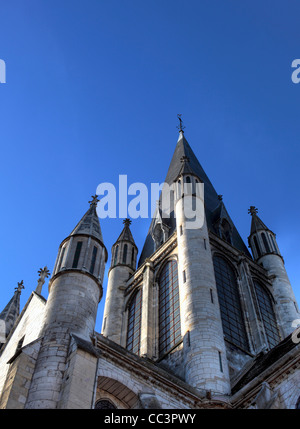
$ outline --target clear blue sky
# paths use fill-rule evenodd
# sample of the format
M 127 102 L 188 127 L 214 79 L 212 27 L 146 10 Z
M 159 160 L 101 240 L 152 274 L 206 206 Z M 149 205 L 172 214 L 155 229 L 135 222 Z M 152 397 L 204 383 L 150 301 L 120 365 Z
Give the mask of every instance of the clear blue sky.
M 37 271 L 46 264 L 52 272 L 59 244 L 70 232 L 88 208 L 88 202 L 101 181 L 117 183 L 119 174 L 128 174 L 128 182 L 163 182 L 177 141 L 177 114 L 181 112 L 186 126 L 185 135 L 217 191 L 224 196 L 224 202 L 243 239 L 247 241 L 251 220 L 247 212 L 250 205 L 257 206 L 262 219 L 276 234 L 296 296 L 300 303 L 299 224 L 300 86 L 291 82 L 291 62 L 300 56 L 299 1 L 214 0 L 155 0 L 151 1 L 129 0 L 31 0 L 21 1 L 2 2 L 0 18 L 0 58 L 6 62 L 7 84 L 0 84 L 1 162 L 0 309 L 4 307 L 12 295 L 17 282 L 23 279 L 25 286 L 21 299 L 22 307 L 37 284 Z M 105 244 L 109 252 L 122 227 L 122 219 L 108 220 L 100 221 Z M 140 251 L 150 220 L 135 220 L 132 225 L 132 231 Z M 103 305 L 101 301 L 96 329 L 100 331 Z

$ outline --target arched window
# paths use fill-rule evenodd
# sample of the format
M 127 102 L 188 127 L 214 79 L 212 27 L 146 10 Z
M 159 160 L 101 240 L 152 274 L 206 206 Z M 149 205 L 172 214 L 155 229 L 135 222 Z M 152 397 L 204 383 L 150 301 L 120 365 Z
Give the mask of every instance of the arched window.
M 111 401 L 107 400 L 98 400 L 95 405 L 95 409 L 115 409 L 117 408 Z
M 78 241 L 76 247 L 73 261 L 72 268 L 77 268 L 78 266 L 79 259 L 82 246 L 82 242 L 80 241 Z
M 269 253 L 270 253 L 270 247 L 266 237 L 265 233 L 263 233 L 261 234 L 262 238 L 265 248 L 266 252 Z
M 60 269 L 62 265 L 63 260 L 66 248 L 66 246 L 62 248 L 61 253 L 59 260 L 58 266 L 57 267 L 57 271 L 56 269 L 57 273 Z
M 127 248 L 128 248 L 127 244 L 124 245 L 123 254 L 123 263 L 126 263 L 127 259 Z
M 268 342 L 271 348 L 280 342 L 280 337 L 275 315 L 271 298 L 269 294 L 265 288 L 261 284 L 254 280 L 254 285 L 257 298 L 264 327 Z
M 134 262 L 135 250 L 133 246 L 132 248 L 131 263 L 131 264 L 134 268 Z
M 90 273 L 92 274 L 94 273 L 95 265 L 96 261 L 97 253 L 98 250 L 96 246 L 93 247 L 92 260 L 91 258 Z
M 275 241 L 272 235 L 270 234 L 269 236 L 273 245 L 274 251 L 277 252 L 277 248 L 275 242 Z
M 249 349 L 246 330 L 241 306 L 240 299 L 236 277 L 234 271 L 224 258 L 215 255 L 214 260 L 214 268 L 219 301 L 223 328 L 225 338 L 245 350 Z
M 295 408 L 298 409 L 300 409 L 300 395 L 299 397 L 296 404 Z
M 257 254 L 258 257 L 262 256 L 261 255 L 260 247 L 259 247 L 256 236 L 254 236 L 253 239 L 255 247 Z
M 130 302 L 128 309 L 128 320 L 127 339 L 126 348 L 134 353 L 139 354 L 140 350 L 140 345 L 141 323 L 142 297 L 142 292 L 140 288 L 137 293 L 136 292 Z
M 162 355 L 172 348 L 177 342 L 181 340 L 180 311 L 179 295 L 178 276 L 177 261 L 172 260 L 165 265 L 159 277 L 159 354 Z
M 117 245 L 115 249 L 114 261 L 114 265 L 118 264 L 117 263 L 118 253 L 119 245 Z

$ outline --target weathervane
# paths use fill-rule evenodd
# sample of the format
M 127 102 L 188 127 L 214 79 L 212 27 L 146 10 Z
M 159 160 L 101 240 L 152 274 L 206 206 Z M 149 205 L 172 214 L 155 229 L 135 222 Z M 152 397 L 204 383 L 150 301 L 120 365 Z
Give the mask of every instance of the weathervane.
M 183 122 L 181 118 L 182 115 L 181 114 L 177 114 L 177 116 L 179 120 L 179 126 L 176 127 L 178 128 L 180 132 L 183 132 L 183 130 L 185 127 L 183 126 Z

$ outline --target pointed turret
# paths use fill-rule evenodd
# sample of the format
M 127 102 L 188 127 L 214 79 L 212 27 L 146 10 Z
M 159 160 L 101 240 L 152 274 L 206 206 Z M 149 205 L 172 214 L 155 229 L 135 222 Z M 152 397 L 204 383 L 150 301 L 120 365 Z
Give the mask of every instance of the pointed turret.
M 288 336 L 294 329 L 294 321 L 300 318 L 300 313 L 292 287 L 285 268 L 284 261 L 280 253 L 275 234 L 267 227 L 257 214 L 258 209 L 253 206 L 247 211 L 252 215 L 250 235 L 248 239 L 253 255 L 254 259 L 268 271 L 272 284 L 273 294 L 275 301 L 275 306 L 278 317 L 278 321 L 283 337 Z
M 97 239 L 103 244 L 103 239 L 99 220 L 96 209 L 98 201 L 97 196 L 93 196 L 91 201 L 89 201 L 90 207 L 71 233 L 70 236 L 80 235 L 85 234 L 93 237 Z
M 131 221 L 128 219 L 123 220 L 124 228 L 112 248 L 112 253 L 111 266 L 108 275 L 108 282 L 103 319 L 102 334 L 118 344 L 121 343 L 122 317 L 124 309 L 124 290 L 126 283 L 130 276 L 134 273 L 136 265 L 136 261 L 138 250 L 132 235 L 130 228 Z
M 136 265 L 136 259 L 138 250 L 132 235 L 130 228 L 131 221 L 130 219 L 126 219 L 123 221 L 124 227 L 120 235 L 117 240 L 113 246 L 112 252 L 113 256 L 111 266 L 115 266 L 118 264 L 127 265 L 134 269 Z
M 61 243 L 53 274 L 55 275 L 60 271 L 72 269 L 81 270 L 88 272 L 93 276 L 97 277 L 98 281 L 102 284 L 104 272 L 104 265 L 107 260 L 107 251 L 103 243 L 103 239 L 99 220 L 96 209 L 98 201 L 97 196 L 93 196 L 91 201 L 89 201 L 90 207 L 68 237 Z
M 24 289 L 23 280 L 22 280 L 15 289 L 14 295 L 0 314 L 0 344 L 4 343 L 14 325 L 20 313 L 20 300 L 21 290 Z
M 49 282 L 49 295 L 45 310 L 45 317 L 40 335 L 43 339 L 38 356 L 31 386 L 25 408 L 58 408 L 59 395 L 53 395 L 53 392 L 60 392 L 67 358 L 69 351 L 70 335 L 74 334 L 89 342 L 94 334 L 98 305 L 102 295 L 102 284 L 107 256 L 107 252 L 103 242 L 99 221 L 96 210 L 98 200 L 95 195 L 90 202 L 90 207 L 86 213 L 68 237 L 61 243 L 52 276 Z M 44 369 L 50 367 L 54 370 L 47 373 Z M 47 275 L 47 270 L 43 273 Z
M 280 256 L 279 248 L 276 242 L 276 236 L 262 221 L 257 214 L 258 209 L 251 205 L 248 213 L 252 215 L 250 234 L 248 238 L 249 245 L 252 251 L 254 259 L 257 260 L 262 256 L 268 254 L 276 254 Z

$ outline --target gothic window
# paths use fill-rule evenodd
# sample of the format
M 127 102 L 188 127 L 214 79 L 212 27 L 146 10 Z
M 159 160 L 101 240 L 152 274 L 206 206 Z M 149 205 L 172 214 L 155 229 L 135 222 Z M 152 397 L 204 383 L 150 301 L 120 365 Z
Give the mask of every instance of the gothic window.
M 134 353 L 139 354 L 140 350 L 141 321 L 142 299 L 142 292 L 140 288 L 136 294 L 133 297 L 130 302 L 128 309 L 128 320 L 127 339 L 127 343 L 126 348 Z
M 117 263 L 118 253 L 119 245 L 117 245 L 115 249 L 114 261 L 114 265 L 118 264 Z
M 269 236 L 273 245 L 274 251 L 277 252 L 277 250 L 275 242 L 273 236 L 270 234 Z
M 266 237 L 265 233 L 262 233 L 261 236 L 265 247 L 265 251 L 268 253 L 270 253 L 270 249 L 269 244 Z
M 178 342 L 181 340 L 180 311 L 178 277 L 177 261 L 172 260 L 165 265 L 159 277 L 159 351 L 160 355 L 164 354 Z
M 95 405 L 95 409 L 115 409 L 117 408 L 111 401 L 107 400 L 98 400 Z
M 134 258 L 135 254 L 134 247 L 132 247 L 131 263 L 131 264 L 134 268 Z
M 125 264 L 127 260 L 127 251 L 128 247 L 126 243 L 124 246 L 123 253 L 123 263 Z
M 77 243 L 77 244 L 74 256 L 72 268 L 77 268 L 79 259 L 82 246 L 82 242 L 80 241 L 78 242 Z
M 187 176 L 186 179 L 186 183 L 191 183 L 191 179 L 190 176 Z
M 222 257 L 216 256 L 214 258 L 214 266 L 216 282 L 221 314 L 223 328 L 225 339 L 226 339 L 245 350 L 249 349 L 246 330 L 241 307 L 240 299 L 236 277 L 234 271 L 228 263 Z
M 266 290 L 261 284 L 254 280 L 254 285 L 257 298 L 264 327 L 268 342 L 271 348 L 280 342 L 280 338 L 278 328 L 271 298 L 269 294 Z
M 61 253 L 57 269 L 57 272 L 60 270 L 64 256 L 66 247 L 63 247 L 62 251 L 61 249 Z
M 90 269 L 90 273 L 93 274 L 94 272 L 95 265 L 97 253 L 98 250 L 96 246 L 94 246 L 93 249 L 91 264 Z
M 254 244 L 257 254 L 258 258 L 259 257 L 261 256 L 261 252 L 258 244 L 256 236 L 253 237 Z
M 297 401 L 296 406 L 295 408 L 297 409 L 300 409 L 300 395 Z

